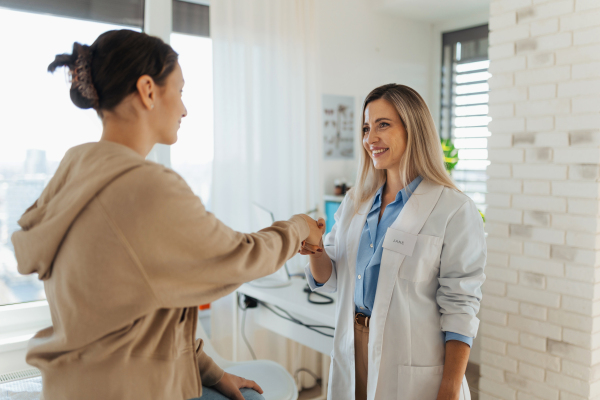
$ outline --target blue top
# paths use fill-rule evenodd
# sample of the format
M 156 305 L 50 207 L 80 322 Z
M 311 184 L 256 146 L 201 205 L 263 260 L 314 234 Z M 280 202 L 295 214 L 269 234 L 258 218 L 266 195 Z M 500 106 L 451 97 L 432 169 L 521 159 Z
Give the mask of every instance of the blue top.
M 419 176 L 408 185 L 397 193 L 395 200 L 386 206 L 380 221 L 379 216 L 382 203 L 383 184 L 376 193 L 374 201 L 361 234 L 357 255 L 354 299 L 356 312 L 370 316 L 373 308 L 376 293 L 381 261 L 383 252 L 383 242 L 388 228 L 395 222 L 404 206 L 423 179 Z M 446 340 L 460 340 L 471 346 L 473 339 L 453 332 L 446 332 Z

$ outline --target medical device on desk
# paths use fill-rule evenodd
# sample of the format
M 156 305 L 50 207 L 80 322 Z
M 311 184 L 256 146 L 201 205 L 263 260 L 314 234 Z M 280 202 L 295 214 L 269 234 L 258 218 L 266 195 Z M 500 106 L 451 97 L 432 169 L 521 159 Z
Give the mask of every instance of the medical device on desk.
M 248 283 L 248 284 L 256 287 L 267 288 L 285 287 L 291 285 L 291 277 L 288 266 L 286 261 L 283 268 L 280 269 L 274 273 L 265 277 L 257 279 Z M 256 218 L 257 226 L 261 229 L 272 225 L 275 221 L 273 213 L 255 202 L 253 202 L 253 207 L 254 217 Z

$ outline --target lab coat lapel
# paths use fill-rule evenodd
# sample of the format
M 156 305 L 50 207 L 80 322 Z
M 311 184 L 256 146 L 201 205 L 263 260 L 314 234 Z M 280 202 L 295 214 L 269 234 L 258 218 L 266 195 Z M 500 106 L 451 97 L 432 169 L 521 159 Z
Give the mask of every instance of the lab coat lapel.
M 384 248 L 381 263 L 369 334 L 368 399 L 374 399 L 382 356 L 383 333 L 387 318 L 391 299 L 398 277 L 400 267 L 406 256 L 400 253 Z M 422 181 L 410 198 L 390 228 L 416 235 L 420 232 L 440 197 L 444 187 L 427 181 Z

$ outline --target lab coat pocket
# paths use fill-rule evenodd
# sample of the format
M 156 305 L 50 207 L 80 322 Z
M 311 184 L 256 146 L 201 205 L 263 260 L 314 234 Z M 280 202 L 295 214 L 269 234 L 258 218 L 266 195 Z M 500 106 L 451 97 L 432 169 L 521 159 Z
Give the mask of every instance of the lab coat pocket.
M 399 271 L 399 278 L 413 282 L 417 282 L 429 280 L 438 270 L 440 259 L 442 238 L 428 235 L 418 234 L 412 256 L 406 256 L 401 265 Z
M 398 400 L 436 400 L 442 380 L 444 365 L 439 366 L 427 367 L 399 366 L 398 375 Z

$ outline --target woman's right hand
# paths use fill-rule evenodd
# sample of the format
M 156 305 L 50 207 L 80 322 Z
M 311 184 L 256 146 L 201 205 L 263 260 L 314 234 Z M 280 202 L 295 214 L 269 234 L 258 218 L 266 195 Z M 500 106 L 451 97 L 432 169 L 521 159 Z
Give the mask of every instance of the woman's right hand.
M 306 215 L 302 215 L 307 222 L 310 228 L 310 232 L 308 238 L 302 242 L 302 246 L 299 251 L 300 254 L 305 255 L 321 255 L 323 252 L 323 242 L 322 238 L 325 231 L 325 221 L 322 217 L 317 221 L 313 220 L 313 219 Z

